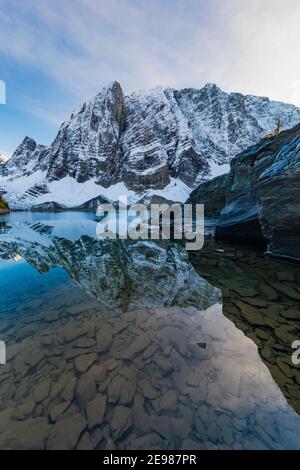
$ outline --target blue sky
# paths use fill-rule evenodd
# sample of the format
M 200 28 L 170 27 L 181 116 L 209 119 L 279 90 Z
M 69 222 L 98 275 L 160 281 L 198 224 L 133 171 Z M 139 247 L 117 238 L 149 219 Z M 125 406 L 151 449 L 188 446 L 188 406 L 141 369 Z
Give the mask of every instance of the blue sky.
M 125 92 L 161 85 L 176 87 L 201 87 L 207 82 L 214 82 L 227 91 L 236 91 L 266 96 L 300 105 L 300 63 L 299 58 L 300 30 L 299 26 L 300 0 L 175 0 L 0 0 L 0 79 L 5 81 L 7 89 L 7 105 L 0 105 L 0 152 L 10 156 L 25 135 L 29 135 L 41 143 L 48 144 L 53 140 L 61 122 L 69 117 L 73 108 L 94 95 L 111 80 L 119 80 Z

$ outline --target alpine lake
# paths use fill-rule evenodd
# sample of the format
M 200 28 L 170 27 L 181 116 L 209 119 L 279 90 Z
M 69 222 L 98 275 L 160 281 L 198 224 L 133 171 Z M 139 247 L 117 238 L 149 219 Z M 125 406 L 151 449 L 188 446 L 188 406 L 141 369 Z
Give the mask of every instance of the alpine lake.
M 300 449 L 300 366 L 292 360 L 294 340 L 300 340 L 300 266 L 268 257 L 261 248 L 217 242 L 208 235 L 201 252 L 186 251 L 183 244 L 170 241 L 99 240 L 96 236 L 96 223 L 93 212 L 60 212 L 54 213 L 14 212 L 0 217 L 0 339 L 6 347 L 6 364 L 0 364 L 0 449 L 167 449 L 171 450 L 220 449 Z M 214 223 L 206 220 L 209 232 Z

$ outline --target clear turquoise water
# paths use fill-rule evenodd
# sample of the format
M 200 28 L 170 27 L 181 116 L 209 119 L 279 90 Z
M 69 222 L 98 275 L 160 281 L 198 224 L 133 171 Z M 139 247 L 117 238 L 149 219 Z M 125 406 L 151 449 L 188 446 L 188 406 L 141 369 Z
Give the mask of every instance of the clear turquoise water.
M 299 330 L 299 319 L 287 319 L 288 311 L 299 311 L 299 302 L 279 290 L 275 301 L 265 298 L 260 289 L 262 284 L 271 283 L 276 289 L 278 273 L 290 273 L 291 278 L 280 283 L 298 293 L 300 280 L 298 267 L 269 260 L 260 252 L 247 248 L 218 244 L 209 240 L 201 253 L 188 255 L 181 246 L 171 243 L 100 241 L 96 239 L 96 224 L 93 213 L 15 213 L 1 218 L 0 237 L 0 339 L 7 344 L 7 365 L 0 365 L 0 448 L 68 448 L 127 449 L 134 448 L 183 449 L 261 449 L 300 448 L 299 370 L 290 363 L 290 336 L 297 337 Z M 250 317 L 237 307 L 241 302 L 255 309 Z
M 54 268 L 50 271 L 41 275 L 36 270 L 25 261 L 18 262 L 0 260 L 0 275 L 1 295 L 2 301 L 0 307 L 0 315 L 8 315 L 14 305 L 21 305 L 31 299 L 34 299 L 48 292 L 53 291 L 57 288 L 67 284 L 70 282 L 69 276 L 62 268 Z

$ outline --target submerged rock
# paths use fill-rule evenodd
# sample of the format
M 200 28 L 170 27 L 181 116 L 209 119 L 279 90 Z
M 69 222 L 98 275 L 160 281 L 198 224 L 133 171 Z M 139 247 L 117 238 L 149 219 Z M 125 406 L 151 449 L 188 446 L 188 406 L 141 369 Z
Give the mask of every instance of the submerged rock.
M 112 435 L 115 440 L 117 440 L 127 431 L 131 428 L 132 424 L 132 419 L 131 412 L 130 408 L 123 406 L 118 406 L 114 408 L 110 425 L 111 427 Z
M 92 429 L 98 425 L 102 424 L 105 413 L 106 407 L 106 396 L 104 395 L 100 395 L 87 405 L 87 411 L 88 425 L 89 429 Z
M 56 423 L 52 429 L 49 438 L 47 445 L 47 450 L 65 450 L 74 449 L 83 431 L 86 427 L 87 423 L 84 417 L 78 413 L 70 418 L 62 420 Z

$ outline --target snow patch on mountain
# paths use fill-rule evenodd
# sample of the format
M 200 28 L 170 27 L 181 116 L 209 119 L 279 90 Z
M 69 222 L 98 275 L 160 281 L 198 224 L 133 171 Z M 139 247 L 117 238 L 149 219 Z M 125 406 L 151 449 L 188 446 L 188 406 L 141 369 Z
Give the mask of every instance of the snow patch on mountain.
M 213 161 L 211 161 L 210 164 L 210 169 L 212 177 L 213 178 L 229 173 L 230 169 L 230 165 L 229 163 L 219 164 Z
M 158 196 L 166 199 L 170 201 L 184 203 L 187 199 L 192 190 L 193 189 L 189 187 L 179 179 L 171 178 L 170 184 L 162 190 L 149 190 L 144 192 L 143 197 L 147 199 L 152 197 L 150 196 Z M 141 198 L 141 196 L 138 197 Z
M 126 197 L 129 204 L 133 204 L 144 198 L 148 199 L 154 196 L 159 196 L 171 201 L 184 203 L 192 190 L 180 180 L 172 178 L 168 186 L 162 190 L 147 190 L 142 193 L 137 193 L 128 189 L 123 182 L 112 185 L 108 188 L 103 187 L 97 184 L 95 180 L 91 180 L 84 183 L 80 183 L 73 178 L 67 176 L 59 180 L 47 183 L 44 195 L 29 190 L 43 184 L 45 180 L 45 173 L 38 171 L 31 175 L 22 177 L 8 181 L 0 177 L 0 186 L 3 192 L 7 193 L 6 200 L 12 209 L 29 209 L 33 207 L 48 203 L 55 203 L 64 208 L 69 209 L 81 206 L 90 200 L 101 196 L 112 202 L 117 202 L 120 197 Z M 13 193 L 13 197 L 9 196 Z

